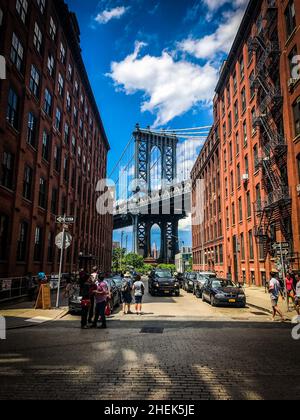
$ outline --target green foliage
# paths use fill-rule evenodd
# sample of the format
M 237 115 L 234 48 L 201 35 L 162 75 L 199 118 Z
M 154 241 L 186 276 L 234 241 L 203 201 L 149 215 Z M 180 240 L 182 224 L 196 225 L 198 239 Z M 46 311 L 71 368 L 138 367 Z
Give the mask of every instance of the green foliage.
M 124 262 L 126 266 L 128 269 L 132 268 L 138 271 L 144 268 L 144 260 L 142 256 L 132 253 L 128 253 L 124 258 Z
M 172 273 L 176 272 L 176 266 L 172 264 L 162 264 L 158 265 L 158 267 L 159 269 L 171 271 Z

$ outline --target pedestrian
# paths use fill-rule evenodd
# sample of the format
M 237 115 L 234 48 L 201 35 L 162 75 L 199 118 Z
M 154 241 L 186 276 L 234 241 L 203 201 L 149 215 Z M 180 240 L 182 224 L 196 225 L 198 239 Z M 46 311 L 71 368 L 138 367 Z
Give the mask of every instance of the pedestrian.
M 91 283 L 90 288 L 90 296 L 91 304 L 89 310 L 88 322 L 89 324 L 93 324 L 93 320 L 95 312 L 95 293 L 94 293 L 97 289 L 98 275 L 97 273 L 97 276 L 93 275 L 89 276 L 90 278 Z
M 88 317 L 90 309 L 91 303 L 91 287 L 93 283 L 91 278 L 86 278 L 85 282 L 82 286 L 81 292 L 82 291 L 81 296 L 82 294 L 81 307 L 82 311 L 81 312 L 81 328 L 83 329 L 87 329 L 88 327 Z
M 68 299 L 72 296 L 74 291 L 74 287 L 72 281 L 72 279 L 68 278 L 67 278 L 66 282 L 66 286 L 63 297 L 65 298 L 63 299 Z
M 27 286 L 29 301 L 32 302 L 35 300 L 37 288 L 37 284 L 34 278 L 32 273 L 28 273 L 26 277 L 27 282 Z
M 291 275 L 291 273 L 288 273 L 286 278 L 285 280 L 287 295 L 288 311 L 290 311 L 290 298 L 292 301 L 293 304 L 294 302 L 295 291 L 294 288 L 294 281 Z
M 134 296 L 135 296 L 136 312 L 137 315 L 142 315 L 142 307 L 143 297 L 145 293 L 145 288 L 144 284 L 141 280 L 141 276 L 140 275 L 136 275 L 136 280 L 133 286 Z
M 294 302 L 295 306 L 298 316 L 300 316 L 300 276 L 298 275 L 296 276 L 295 276 L 297 281 L 295 291 L 295 298 Z
M 98 274 L 99 276 L 98 266 L 97 268 L 96 266 L 92 268 L 92 272 L 91 276 L 95 283 L 98 281 Z
M 89 278 L 89 276 L 83 268 L 81 270 L 80 268 L 79 275 L 79 281 L 80 291 L 80 295 L 82 295 L 82 290 L 86 282 Z
M 283 295 L 281 286 L 279 280 L 277 279 L 277 275 L 275 272 L 271 272 L 271 279 L 269 283 L 269 290 L 273 312 L 273 320 L 274 322 L 276 318 L 276 314 L 278 314 L 281 318 L 282 322 L 286 321 L 285 320 L 283 314 L 279 308 L 278 303 L 279 299 L 279 295 L 281 294 L 284 300 L 284 295 Z
M 101 318 L 102 326 L 101 328 L 105 329 L 107 328 L 106 317 L 106 308 L 108 296 L 108 290 L 107 285 L 104 281 L 104 276 L 100 276 L 99 279 L 96 284 L 96 290 L 93 291 L 95 298 L 96 305 L 94 322 L 91 328 L 97 328 L 98 323 L 99 321 L 100 316 Z
M 131 273 L 127 273 L 124 277 L 122 285 L 122 295 L 123 309 L 123 313 L 124 315 L 128 314 L 132 314 L 131 310 L 132 298 L 132 282 L 130 274 Z M 127 311 L 126 313 L 126 309 L 127 307 Z

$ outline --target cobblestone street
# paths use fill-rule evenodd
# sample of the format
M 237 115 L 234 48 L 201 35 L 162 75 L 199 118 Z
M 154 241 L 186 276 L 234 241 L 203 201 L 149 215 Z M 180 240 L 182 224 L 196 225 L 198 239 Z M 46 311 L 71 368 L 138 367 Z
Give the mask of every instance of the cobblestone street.
M 0 399 L 22 398 L 27 399 L 93 399 L 156 400 L 247 399 L 300 399 L 300 370 L 299 341 L 294 341 L 291 336 L 292 325 L 271 323 L 268 316 L 248 308 L 244 310 L 236 309 L 213 308 L 183 291 L 181 298 L 165 297 L 151 298 L 146 295 L 145 314 L 139 318 L 135 315 L 125 316 L 118 311 L 110 318 L 108 331 L 95 330 L 81 331 L 78 317 L 69 315 L 59 321 L 23 330 L 8 331 L 8 340 L 0 343 L 1 354 L 0 359 L 1 370 L 0 375 Z M 160 328 L 159 334 L 142 333 L 142 328 Z

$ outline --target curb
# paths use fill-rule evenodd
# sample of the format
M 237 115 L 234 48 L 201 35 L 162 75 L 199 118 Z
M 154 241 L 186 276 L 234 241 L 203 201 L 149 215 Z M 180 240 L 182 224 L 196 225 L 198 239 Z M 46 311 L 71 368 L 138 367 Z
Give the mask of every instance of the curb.
M 255 304 L 249 303 L 247 300 L 247 304 L 248 306 L 253 308 L 264 312 L 268 314 L 272 315 L 272 311 L 265 308 L 266 307 L 261 307 L 257 305 L 253 305 Z
M 65 309 L 61 314 L 50 320 L 48 320 L 38 324 L 26 325 L 25 324 L 21 326 L 13 327 L 8 327 L 7 330 L 8 331 L 25 329 L 29 328 L 33 328 L 38 327 L 47 323 L 51 323 L 61 319 L 65 317 L 68 314 L 69 310 L 70 309 Z

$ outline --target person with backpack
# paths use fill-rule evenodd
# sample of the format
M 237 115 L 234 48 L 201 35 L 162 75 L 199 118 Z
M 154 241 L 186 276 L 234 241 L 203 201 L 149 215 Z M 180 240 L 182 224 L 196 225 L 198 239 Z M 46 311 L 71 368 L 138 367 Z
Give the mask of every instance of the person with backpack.
M 145 293 L 145 287 L 142 281 L 141 280 L 141 276 L 137 275 L 136 276 L 136 280 L 133 286 L 134 294 L 135 298 L 136 310 L 136 314 L 138 315 L 142 315 L 142 307 L 143 297 Z
M 123 309 L 123 313 L 124 315 L 128 314 L 132 314 L 131 310 L 132 298 L 132 283 L 131 276 L 128 274 L 127 273 L 124 277 L 122 285 L 122 295 Z M 127 307 L 127 311 L 126 313 L 126 309 Z
M 283 314 L 279 308 L 278 304 L 280 293 L 282 296 L 284 300 L 284 295 L 279 281 L 276 276 L 276 272 L 272 272 L 271 275 L 271 279 L 269 283 L 269 290 L 271 301 L 273 313 L 273 321 L 275 321 L 276 315 L 277 313 L 281 318 L 282 322 L 286 321 L 285 320 Z

